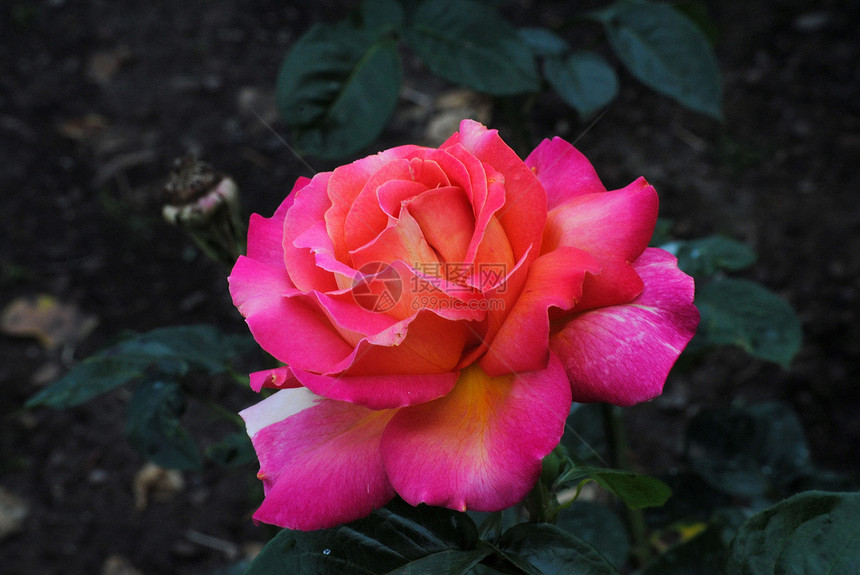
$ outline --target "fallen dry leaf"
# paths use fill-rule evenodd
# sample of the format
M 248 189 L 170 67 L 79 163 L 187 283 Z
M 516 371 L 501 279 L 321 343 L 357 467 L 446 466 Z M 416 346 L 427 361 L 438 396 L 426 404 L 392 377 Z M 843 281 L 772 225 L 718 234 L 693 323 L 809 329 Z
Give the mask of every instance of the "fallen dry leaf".
M 21 530 L 26 519 L 29 514 L 29 506 L 22 498 L 0 487 L 0 540 Z
M 148 462 L 135 474 L 133 489 L 136 509 L 142 510 L 146 508 L 151 500 L 156 501 L 167 501 L 184 488 L 184 479 L 181 471 L 164 469 L 153 463 Z
M 102 575 L 141 575 L 141 571 L 140 571 L 134 567 L 130 560 L 120 555 L 110 555 L 105 561 L 102 567 Z
M 93 331 L 99 321 L 94 316 L 84 313 L 75 304 L 64 303 L 49 295 L 43 294 L 36 296 L 27 296 L 15 299 L 7 305 L 0 316 L 0 332 L 12 336 L 37 338 L 47 349 L 53 349 L 66 344 L 73 344 L 82 340 Z
M 90 113 L 80 117 L 72 118 L 64 121 L 57 126 L 57 130 L 62 136 L 75 141 L 85 143 L 89 143 L 97 139 L 110 126 L 107 118 L 99 114 L 94 113 Z
M 432 145 L 438 145 L 445 141 L 451 134 L 459 129 L 460 122 L 467 117 L 488 125 L 491 119 L 492 103 L 490 98 L 467 89 L 454 89 L 440 95 L 434 102 L 435 111 L 429 120 L 425 132 L 425 138 Z
M 87 71 L 88 77 L 97 83 L 103 85 L 108 83 L 119 70 L 121 66 L 131 58 L 131 52 L 127 46 L 122 45 L 110 50 L 98 51 L 92 54 L 88 60 Z

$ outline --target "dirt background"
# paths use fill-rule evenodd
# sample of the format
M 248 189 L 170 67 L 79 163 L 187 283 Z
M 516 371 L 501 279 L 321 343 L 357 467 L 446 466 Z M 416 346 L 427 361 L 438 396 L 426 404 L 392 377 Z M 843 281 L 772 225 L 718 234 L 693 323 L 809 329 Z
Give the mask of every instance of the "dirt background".
M 183 475 L 183 486 L 162 499 L 152 492 L 145 506 L 136 506 L 134 479 L 145 463 L 123 440 L 125 389 L 69 411 L 21 410 L 24 401 L 46 383 L 123 331 L 206 321 L 237 333 L 245 329 L 226 292 L 226 269 L 202 256 L 182 234 L 161 221 L 157 197 L 173 159 L 191 152 L 233 176 L 242 189 L 245 212 L 270 213 L 306 168 L 285 148 L 272 103 L 272 89 L 281 59 L 292 41 L 315 21 L 340 19 L 348 10 L 345 2 L 220 1 L 7 0 L 0 7 L 0 304 L 4 308 L 22 297 L 47 293 L 76 327 L 49 345 L 34 338 L 0 335 L 0 507 L 27 510 L 18 532 L 0 539 L 0 565 L 7 574 L 153 573 L 209 573 L 224 567 L 270 535 L 248 519 L 260 494 L 252 466 L 226 471 L 217 467 Z M 683 421 L 703 406 L 772 398 L 788 400 L 802 417 L 818 464 L 860 476 L 860 330 L 858 324 L 860 273 L 860 51 L 857 39 L 860 5 L 848 1 L 750 0 L 707 3 L 718 33 L 717 53 L 725 81 L 725 123 L 695 115 L 622 75 L 622 94 L 600 121 L 582 136 L 585 125 L 550 95 L 539 99 L 527 127 L 535 140 L 555 134 L 576 140 L 611 189 L 644 174 L 661 192 L 662 215 L 674 219 L 674 234 L 690 238 L 720 231 L 747 242 L 760 256 L 748 275 L 788 299 L 803 319 L 805 344 L 789 371 L 729 349 L 714 354 L 690 374 L 673 375 L 661 400 L 629 410 L 635 460 L 645 471 L 671 470 L 681 452 Z M 427 126 L 438 114 L 437 97 L 451 86 L 431 77 L 405 50 L 407 90 L 392 124 L 371 151 L 395 144 L 424 141 Z M 509 17 L 520 25 L 552 25 L 572 9 L 564 3 L 516 1 L 506 9 Z M 232 411 L 253 403 L 253 394 L 218 381 L 199 384 Z M 206 415 L 191 411 L 189 424 L 207 440 L 220 428 Z M 507 119 L 496 106 L 491 124 L 509 135 Z M 307 158 L 317 171 L 333 165 Z

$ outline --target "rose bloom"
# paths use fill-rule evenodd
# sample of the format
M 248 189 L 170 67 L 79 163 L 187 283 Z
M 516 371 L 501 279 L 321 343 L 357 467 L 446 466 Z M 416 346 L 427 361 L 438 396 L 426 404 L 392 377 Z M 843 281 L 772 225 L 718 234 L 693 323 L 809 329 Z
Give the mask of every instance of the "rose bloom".
M 586 158 L 563 139 L 544 140 L 523 162 L 494 131 L 468 119 L 439 149 L 415 146 L 397 147 L 298 182 L 271 218 L 251 216 L 247 257 L 240 257 L 229 278 L 232 297 L 260 345 L 286 366 L 251 374 L 251 387 L 280 390 L 241 413 L 260 461 L 265 499 L 253 517 L 258 521 L 308 531 L 359 519 L 398 495 L 409 503 L 488 511 L 504 509 L 522 500 L 540 476 L 541 461 L 560 441 L 572 401 L 630 405 L 659 396 L 670 368 L 693 335 L 700 316 L 693 305 L 694 281 L 678 269 L 673 255 L 647 246 L 657 220 L 658 202 L 656 190 L 641 177 L 621 190 L 607 191 Z

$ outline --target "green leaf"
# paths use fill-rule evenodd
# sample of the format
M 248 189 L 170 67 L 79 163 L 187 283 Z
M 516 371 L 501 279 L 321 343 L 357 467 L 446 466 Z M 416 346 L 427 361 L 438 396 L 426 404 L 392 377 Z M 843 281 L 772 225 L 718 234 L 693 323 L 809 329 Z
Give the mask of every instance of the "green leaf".
M 119 387 L 134 379 L 141 377 L 145 372 L 150 361 L 95 356 L 84 360 L 78 364 L 64 376 L 29 399 L 26 403 L 26 407 L 45 406 L 56 408 L 64 408 L 81 404 L 99 395 Z
M 472 568 L 483 559 L 494 551 L 490 546 L 486 548 L 467 551 L 459 550 L 448 550 L 435 553 L 410 562 L 403 566 L 391 571 L 386 575 L 464 575 L 471 572 Z
M 656 478 L 618 470 L 607 469 L 592 473 L 591 478 L 618 497 L 629 507 L 633 509 L 660 506 L 664 504 L 671 495 L 671 491 L 667 485 L 660 480 Z
M 826 493 L 813 491 L 799 494 L 751 517 L 739 530 L 731 545 L 726 572 L 741 575 L 771 575 L 776 573 L 798 575 L 855 575 L 860 572 L 860 493 Z
M 706 4 L 701 0 L 682 0 L 673 2 L 671 6 L 686 17 L 700 29 L 711 45 L 715 45 L 719 36 L 719 29 L 717 24 L 710 16 Z
M 558 479 L 558 483 L 567 483 L 577 480 L 593 480 L 612 493 L 628 506 L 633 509 L 661 506 L 671 497 L 671 490 L 665 483 L 656 478 L 616 469 L 581 466 L 573 468 Z
M 715 275 L 719 270 L 726 270 L 735 271 L 747 268 L 755 262 L 756 254 L 747 245 L 725 236 L 715 235 L 692 240 L 671 242 L 660 246 L 664 250 L 668 251 L 677 257 L 679 267 L 688 274 L 697 277 L 707 277 Z
M 614 69 L 598 54 L 588 51 L 578 51 L 564 58 L 556 57 L 548 57 L 544 64 L 544 73 L 548 82 L 564 101 L 578 111 L 581 116 L 589 116 L 612 101 L 618 93 L 618 81 Z
M 78 405 L 140 377 L 155 365 L 163 375 L 181 376 L 190 369 L 201 369 L 213 375 L 227 371 L 231 359 L 248 352 L 256 347 L 252 338 L 242 335 L 227 335 L 207 325 L 162 328 L 129 337 L 110 347 L 82 361 L 60 379 L 31 398 L 27 403 L 27 407 L 42 405 L 59 408 Z
M 605 505 L 590 501 L 582 501 L 576 500 L 568 508 L 562 511 L 556 523 L 558 527 L 578 537 L 594 547 L 611 563 L 617 567 L 621 566 L 628 556 L 630 549 L 630 543 L 624 523 L 615 512 Z
M 562 443 L 572 457 L 591 465 L 599 465 L 602 461 L 602 454 L 607 450 L 607 443 L 602 408 L 600 404 L 595 403 L 589 404 L 573 403 L 565 425 Z
M 397 0 L 363 0 L 361 7 L 361 11 L 362 27 L 366 30 L 372 31 L 378 34 L 382 34 L 401 29 L 404 24 L 405 17 L 403 8 Z
M 310 154 L 324 158 L 338 158 L 355 152 L 368 145 L 381 133 L 396 105 L 402 80 L 402 68 L 394 39 L 341 23 L 335 26 L 316 25 L 298 40 L 285 58 L 278 77 L 276 93 L 279 110 L 286 124 L 294 129 L 294 136 L 297 147 Z
M 774 489 L 786 492 L 792 483 L 809 472 L 812 465 L 803 427 L 796 415 L 787 405 L 776 402 L 768 402 L 755 405 L 705 409 L 698 413 L 690 423 L 687 433 L 687 459 L 690 467 L 714 488 L 731 495 L 754 498 L 763 496 Z
M 479 536 L 482 540 L 495 541 L 505 531 L 512 526 L 525 520 L 520 509 L 515 506 L 500 511 L 492 512 L 483 512 L 467 511 L 467 513 L 478 526 Z
M 565 53 L 570 51 L 570 45 L 563 39 L 551 31 L 545 28 L 532 27 L 522 28 L 517 30 L 518 35 L 533 52 L 536 56 L 561 56 Z
M 540 79 L 533 53 L 511 25 L 489 6 L 470 0 L 428 0 L 419 6 L 407 30 L 406 39 L 412 48 L 433 72 L 452 82 L 492 95 L 509 95 L 540 91 Z
M 144 359 L 150 362 L 174 363 L 181 366 L 181 370 L 199 369 L 213 375 L 228 371 L 230 360 L 257 348 L 254 340 L 246 335 L 232 335 L 223 333 L 213 326 L 207 325 L 192 325 L 161 328 L 133 337 L 106 351 L 106 355 L 116 358 Z
M 793 310 L 785 301 L 755 282 L 743 279 L 717 278 L 697 287 L 695 302 L 701 314 L 701 318 L 697 337 L 706 345 L 738 345 L 753 356 L 778 363 L 787 368 L 800 347 L 802 338 L 801 324 Z
M 715 56 L 707 39 L 698 27 L 677 11 L 667 5 L 643 1 L 633 2 L 618 2 L 597 16 L 603 23 L 610 42 L 618 56 L 636 78 L 654 90 L 673 98 L 690 109 L 720 119 L 722 115 L 722 82 Z
M 230 467 L 240 466 L 252 462 L 256 460 L 256 454 L 249 437 L 245 432 L 236 432 L 228 435 L 220 441 L 207 447 L 205 451 L 206 456 L 211 460 L 220 465 Z
M 309 532 L 283 530 L 271 540 L 253 562 L 246 575 L 267 575 L 271 573 L 314 574 L 351 574 L 388 573 L 428 556 L 452 550 L 474 551 L 477 543 L 477 527 L 466 514 L 445 509 L 425 506 L 412 507 L 400 500 L 396 500 L 385 508 L 374 511 L 369 516 L 339 527 Z M 447 556 L 453 562 L 455 553 Z M 458 555 L 458 560 L 464 560 L 465 555 Z M 444 561 L 444 555 L 435 560 Z
M 574 573 L 578 575 L 609 575 L 618 573 L 614 566 L 592 546 L 581 539 L 551 524 L 520 523 L 508 530 L 501 539 L 499 546 L 508 558 L 512 555 L 525 561 L 544 575 L 558 575 Z
M 174 382 L 152 378 L 142 380 L 138 385 L 128 406 L 126 428 L 126 433 L 130 444 L 148 459 L 165 468 L 184 469 L 199 469 L 202 464 L 202 458 L 190 434 L 181 427 L 180 419 L 185 409 L 185 398 L 179 385 Z

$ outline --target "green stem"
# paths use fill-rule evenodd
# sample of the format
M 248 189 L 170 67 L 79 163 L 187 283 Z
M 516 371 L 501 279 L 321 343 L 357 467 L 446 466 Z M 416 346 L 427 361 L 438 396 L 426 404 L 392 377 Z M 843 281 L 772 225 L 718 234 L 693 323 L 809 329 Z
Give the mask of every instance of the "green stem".
M 540 479 L 522 502 L 528 514 L 529 521 L 542 523 L 547 521 L 547 502 L 549 495 L 545 486 L 541 480 Z
M 603 410 L 612 466 L 622 470 L 632 470 L 627 455 L 627 437 L 622 408 L 608 404 L 603 404 Z M 641 567 L 651 557 L 651 549 L 646 536 L 646 524 L 641 509 L 634 509 L 626 506 L 626 520 L 632 543 L 631 552 Z

